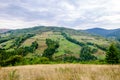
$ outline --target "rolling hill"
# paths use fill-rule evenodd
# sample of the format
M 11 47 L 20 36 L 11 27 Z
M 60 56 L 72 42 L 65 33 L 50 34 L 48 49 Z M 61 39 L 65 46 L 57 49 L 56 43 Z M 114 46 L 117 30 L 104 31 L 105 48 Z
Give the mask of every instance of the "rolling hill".
M 90 34 L 88 34 L 88 32 L 81 30 L 76 30 L 62 27 L 42 26 L 35 26 L 37 27 L 23 29 L 11 30 L 5 33 L 2 33 L 0 36 L 0 56 L 2 56 L 1 61 L 2 66 L 10 65 L 9 63 L 11 63 L 11 65 L 15 65 L 31 64 L 48 63 L 49 60 L 51 61 L 51 59 L 55 61 L 61 62 L 70 62 L 77 61 L 75 62 L 82 61 L 82 56 L 81 58 L 82 53 L 86 52 L 86 50 L 88 54 L 85 53 L 86 59 L 91 60 L 104 60 L 105 58 L 106 52 L 108 48 L 111 43 L 111 40 L 101 36 Z M 18 63 L 14 62 L 14 60 L 18 60 Z M 47 59 L 48 57 L 49 59 Z M 20 63 L 19 61 L 20 59 Z
M 76 55 L 76 56 L 79 55 L 80 51 L 80 50 L 82 46 L 80 46 L 68 40 L 62 35 L 60 34 L 63 33 L 63 32 L 68 34 L 71 38 L 76 39 L 76 40 L 85 44 L 91 47 L 92 48 L 96 48 L 99 50 L 95 53 L 98 54 L 103 54 L 105 51 L 100 48 L 93 45 L 89 45 L 91 44 L 89 43 L 94 44 L 108 48 L 106 47 L 108 47 L 110 42 L 108 41 L 103 37 L 99 37 L 94 35 L 94 36 L 90 34 L 85 33 L 87 32 L 82 31 L 65 28 L 55 27 L 51 27 L 39 26 L 41 27 L 36 27 L 24 29 L 13 30 L 9 31 L 6 33 L 4 33 L 8 35 L 6 36 L 2 36 L 6 39 L 7 38 L 9 39 L 4 42 L 0 44 L 4 49 L 11 50 L 14 48 L 15 48 L 15 46 L 11 47 L 13 45 L 15 45 L 13 43 L 15 39 L 19 37 L 23 37 L 23 35 L 29 34 L 33 34 L 35 35 L 26 39 L 22 42 L 21 43 L 19 47 L 28 46 L 30 46 L 31 45 L 33 41 L 37 41 L 39 45 L 35 52 L 35 53 L 39 53 L 42 54 L 42 53 L 46 48 L 47 47 L 45 43 L 45 41 L 48 37 L 49 38 L 53 40 L 58 40 L 60 42 L 60 46 L 58 50 L 55 55 L 62 55 L 66 53 L 66 51 L 70 52 Z M 9 38 L 12 36 L 14 38 Z

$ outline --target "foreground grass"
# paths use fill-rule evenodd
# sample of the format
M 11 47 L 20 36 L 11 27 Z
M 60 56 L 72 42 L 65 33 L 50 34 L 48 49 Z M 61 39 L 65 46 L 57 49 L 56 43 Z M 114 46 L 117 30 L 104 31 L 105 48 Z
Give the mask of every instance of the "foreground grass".
M 54 64 L 52 65 L 48 64 L 46 65 L 32 65 L 24 66 L 10 67 L 6 67 L 0 68 L 0 80 L 120 80 L 120 65 L 95 65 L 79 64 Z

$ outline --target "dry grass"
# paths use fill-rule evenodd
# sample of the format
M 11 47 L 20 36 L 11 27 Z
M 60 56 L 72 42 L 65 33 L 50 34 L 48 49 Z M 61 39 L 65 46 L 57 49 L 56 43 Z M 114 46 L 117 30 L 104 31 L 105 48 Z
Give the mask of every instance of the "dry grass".
M 33 42 L 36 40 L 34 38 L 30 38 L 26 40 L 22 43 L 21 47 L 24 46 L 30 46 L 32 43 Z
M 32 65 L 25 66 L 9 67 L 1 68 L 0 71 L 0 80 L 120 80 L 120 65 L 89 65 L 83 64 L 85 65 L 81 64 L 55 64 L 53 65 L 34 65 L 30 66 Z

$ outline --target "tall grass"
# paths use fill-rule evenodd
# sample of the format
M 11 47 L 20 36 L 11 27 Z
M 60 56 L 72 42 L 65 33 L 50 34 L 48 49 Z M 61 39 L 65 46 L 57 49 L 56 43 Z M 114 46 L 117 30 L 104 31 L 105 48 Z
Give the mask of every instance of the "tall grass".
M 17 69 L 16 71 L 16 69 L 12 71 L 9 73 L 9 79 L 12 80 L 18 80 L 19 78 L 18 79 L 19 75 L 16 74 Z
M 19 80 L 120 80 L 120 65 L 94 65 L 78 64 L 52 64 L 54 65 L 50 64 L 52 65 L 40 65 L 24 66 L 10 67 L 2 68 L 0 71 L 0 80 L 12 80 L 10 79 Z M 10 78 L 10 73 L 12 74 L 11 79 Z

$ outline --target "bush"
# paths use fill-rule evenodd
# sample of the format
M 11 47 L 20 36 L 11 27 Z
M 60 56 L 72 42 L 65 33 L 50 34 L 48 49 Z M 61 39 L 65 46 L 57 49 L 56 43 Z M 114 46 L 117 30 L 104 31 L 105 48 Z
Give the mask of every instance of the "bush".
M 10 65 L 14 66 L 14 65 L 22 60 L 22 56 L 18 55 L 14 55 L 16 56 L 13 56 L 6 60 L 2 61 L 2 66 L 6 66 Z
M 50 62 L 48 58 L 44 57 L 33 57 L 29 58 L 24 58 L 22 62 L 20 63 L 25 65 L 28 64 L 48 64 Z
M 33 64 L 48 64 L 49 63 L 49 59 L 45 57 L 39 57 L 41 58 L 37 58 L 33 60 Z
M 72 56 L 65 56 L 63 59 L 64 62 L 68 62 L 72 63 L 76 61 L 77 61 L 76 57 Z
M 97 59 L 94 55 L 90 55 L 92 54 L 91 51 L 90 47 L 86 46 L 82 47 L 80 54 L 80 59 L 81 61 L 85 61 L 96 60 Z

